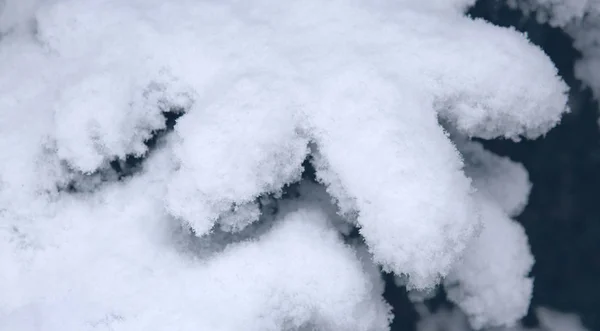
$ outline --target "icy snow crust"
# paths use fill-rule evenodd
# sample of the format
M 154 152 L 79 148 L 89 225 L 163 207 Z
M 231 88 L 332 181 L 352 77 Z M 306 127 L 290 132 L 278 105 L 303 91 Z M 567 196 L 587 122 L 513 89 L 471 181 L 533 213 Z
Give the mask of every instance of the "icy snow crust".
M 566 110 L 566 88 L 549 59 L 519 33 L 461 16 L 469 1 L 250 1 L 55 0 L 23 2 L 4 0 L 0 10 L 0 149 L 0 226 L 0 327 L 19 330 L 99 330 L 193 330 L 386 330 L 390 315 L 375 266 L 408 277 L 408 288 L 429 289 L 447 275 L 452 299 L 469 315 L 474 326 L 511 324 L 526 312 L 532 283 L 527 276 L 532 260 L 522 228 L 510 220 L 525 203 L 529 185 L 522 168 L 469 145 L 468 137 L 537 138 L 555 125 Z M 285 185 L 300 181 L 305 159 L 310 158 L 327 193 L 310 186 L 275 215 L 262 214 L 258 197 L 280 194 Z M 109 163 L 129 157 L 145 158 L 141 171 L 122 181 L 112 181 Z M 165 112 L 181 114 L 172 132 L 150 152 L 146 142 L 155 132 L 166 129 Z M 348 232 L 344 222 L 358 226 L 366 244 L 344 245 L 339 232 Z M 438 121 L 455 130 L 462 143 L 455 145 Z M 484 167 L 461 156 L 462 149 L 484 161 Z M 516 246 L 504 251 L 507 240 Z

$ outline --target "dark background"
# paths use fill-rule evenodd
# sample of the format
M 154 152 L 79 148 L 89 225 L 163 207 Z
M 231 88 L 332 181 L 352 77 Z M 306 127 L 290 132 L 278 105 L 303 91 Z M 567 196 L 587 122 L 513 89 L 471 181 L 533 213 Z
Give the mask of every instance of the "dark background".
M 552 130 L 543 138 L 532 141 L 515 142 L 504 140 L 485 141 L 485 146 L 499 155 L 503 155 L 524 164 L 528 171 L 533 185 L 528 206 L 517 219 L 525 227 L 536 262 L 532 271 L 535 281 L 533 298 L 529 315 L 524 320 L 524 324 L 531 327 L 538 324 L 533 312 L 534 307 L 544 306 L 563 312 L 577 313 L 590 331 L 600 330 L 600 128 L 598 124 L 598 106 L 588 89 L 584 89 L 573 73 L 574 63 L 581 55 L 572 47 L 572 39 L 560 30 L 538 22 L 533 18 L 523 16 L 521 12 L 510 9 L 497 0 L 480 0 L 468 13 L 473 17 L 479 17 L 501 26 L 512 26 L 527 33 L 531 41 L 541 47 L 551 58 L 559 70 L 560 74 L 571 88 L 570 100 L 572 112 L 564 117 L 560 125 Z M 396 288 L 388 275 L 385 297 L 394 307 L 395 319 L 391 330 L 414 330 L 417 315 L 407 298 L 404 289 Z M 444 302 L 443 292 L 429 304 L 435 306 Z

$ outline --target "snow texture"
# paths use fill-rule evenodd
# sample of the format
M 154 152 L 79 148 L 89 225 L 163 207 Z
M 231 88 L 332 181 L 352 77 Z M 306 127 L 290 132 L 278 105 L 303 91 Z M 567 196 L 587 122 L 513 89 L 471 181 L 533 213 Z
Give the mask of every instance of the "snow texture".
M 510 220 L 524 205 L 529 188 L 523 168 L 473 147 L 460 152 L 440 122 L 467 138 L 536 138 L 557 124 L 566 109 L 566 88 L 547 56 L 520 33 L 462 15 L 470 1 L 259 0 L 255 1 L 149 0 L 53 0 L 41 1 L 2 0 L 0 9 L 0 173 L 0 321 L 15 329 L 72 330 L 101 329 L 128 330 L 164 330 L 176 325 L 179 330 L 303 330 L 313 328 L 332 330 L 386 330 L 390 311 L 382 299 L 378 267 L 406 278 L 408 289 L 428 290 L 447 276 L 458 286 L 452 297 L 470 316 L 475 326 L 509 324 L 522 315 L 531 289 L 526 275 L 531 259 L 522 230 Z M 299 195 L 267 214 L 263 201 L 280 199 L 295 184 Z M 308 158 L 322 187 L 300 181 Z M 343 243 L 340 233 L 347 234 L 356 226 L 365 242 Z M 134 160 L 142 164 L 120 179 L 114 164 L 126 166 Z M 463 154 L 475 154 L 482 167 L 463 162 Z M 510 250 L 496 251 L 499 240 L 516 243 Z M 484 309 L 476 312 L 472 302 L 482 303 Z
M 454 140 L 466 160 L 465 171 L 473 181 L 473 185 L 480 193 L 488 195 L 490 200 L 496 202 L 503 212 L 512 217 L 520 214 L 523 210 L 527 202 L 531 188 L 531 184 L 529 181 L 529 176 L 525 168 L 522 164 L 514 162 L 506 157 L 501 157 L 485 150 L 480 143 L 472 142 L 457 137 Z
M 524 13 L 535 15 L 539 22 L 548 23 L 553 26 L 561 28 L 573 38 L 573 46 L 583 55 L 575 62 L 575 74 L 576 78 L 582 81 L 584 85 L 591 89 L 596 99 L 600 99 L 600 1 L 596 0 L 509 0 L 508 2 L 512 7 L 521 9 Z
M 26 232 L 33 225 L 22 221 L 2 231 L 2 269 L 12 274 L 3 274 L 0 330 L 165 330 L 176 326 L 178 330 L 294 330 L 315 324 L 333 330 L 383 330 L 387 327 L 388 309 L 381 299 L 381 287 L 375 285 L 352 249 L 341 242 L 336 231 L 318 208 L 304 208 L 282 215 L 278 223 L 257 241 L 230 243 L 218 257 L 202 260 L 176 252 L 175 243 L 186 239 L 166 231 L 173 225 L 155 202 L 160 196 L 155 187 L 148 187 L 149 174 L 129 183 L 112 185 L 93 197 L 63 199 L 60 204 L 69 205 L 45 222 L 60 221 L 62 226 L 50 231 Z M 142 189 L 148 196 L 138 195 Z
M 530 251 L 526 235 L 521 225 L 510 219 L 510 215 L 519 214 L 529 193 L 529 183 L 523 166 L 485 151 L 480 144 L 456 138 L 459 148 L 465 156 L 466 172 L 473 180 L 473 186 L 477 188 L 476 198 L 479 199 L 483 222 L 481 233 L 468 247 L 461 260 L 455 264 L 455 268 L 444 281 L 448 298 L 459 306 L 467 315 L 472 326 L 477 329 L 484 327 L 504 325 L 509 326 L 527 313 L 533 287 L 533 280 L 528 276 L 534 261 Z
M 483 217 L 485 221 L 481 234 L 468 248 L 461 261 L 454 265 L 456 269 L 445 279 L 445 286 L 449 299 L 457 304 L 468 316 L 473 327 L 477 329 L 484 327 L 503 325 L 509 325 L 526 314 L 528 309 L 533 287 L 533 280 L 527 276 L 533 264 L 533 260 L 524 230 L 521 225 L 511 220 L 493 203 L 482 198 Z

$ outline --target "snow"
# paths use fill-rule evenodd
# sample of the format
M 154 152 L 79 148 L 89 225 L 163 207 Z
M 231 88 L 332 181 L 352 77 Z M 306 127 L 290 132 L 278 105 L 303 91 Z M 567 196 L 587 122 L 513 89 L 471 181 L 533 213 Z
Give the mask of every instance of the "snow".
M 504 213 L 511 217 L 518 216 L 523 210 L 527 202 L 532 185 L 529 180 L 529 176 L 524 166 L 511 160 L 507 157 L 502 157 L 485 150 L 481 143 L 474 142 L 465 140 L 464 138 L 455 137 L 454 141 L 457 145 L 463 156 L 467 161 L 465 165 L 465 171 L 469 177 L 473 179 L 473 185 L 479 192 L 483 192 L 501 208 Z
M 582 326 L 579 317 L 573 314 L 557 311 L 545 307 L 541 307 L 535 310 L 535 314 L 539 322 L 539 326 L 534 328 L 526 327 L 520 324 L 510 327 L 501 327 L 492 329 L 499 331 L 586 331 L 586 328 Z M 468 331 L 473 329 L 468 324 L 466 316 L 458 309 L 440 309 L 432 313 L 424 307 L 420 307 L 420 314 L 422 318 L 417 325 L 417 331 Z
M 28 29 L 40 1 L 41 0 L 0 0 L 0 35 L 10 31 L 19 31 Z
M 172 109 L 188 109 L 192 103 L 184 88 L 179 91 L 175 90 L 177 82 L 170 82 L 167 77 L 147 77 L 140 83 L 125 75 L 126 70 L 115 68 L 108 71 L 103 70 L 100 74 L 88 75 L 81 79 L 73 79 L 59 91 L 60 95 L 54 107 L 54 126 L 58 157 L 68 163 L 70 167 L 84 173 L 89 173 L 106 166 L 107 162 L 116 159 L 125 159 L 127 155 L 142 156 L 147 152 L 147 146 L 143 143 L 152 137 L 152 133 L 165 128 L 164 112 L 168 112 Z
M 525 232 L 521 225 L 510 219 L 494 204 L 483 199 L 482 204 L 484 210 L 483 215 L 485 222 L 481 233 L 475 241 L 468 248 L 462 260 L 455 264 L 455 268 L 445 280 L 445 286 L 449 299 L 457 304 L 467 314 L 472 325 L 477 329 L 484 327 L 503 325 L 510 325 L 525 315 L 528 310 L 533 287 L 533 280 L 528 276 L 534 261 L 530 251 Z
M 520 213 L 527 198 L 530 186 L 523 166 L 485 151 L 480 144 L 456 137 L 459 148 L 465 157 L 467 175 L 473 179 L 473 186 L 477 188 L 476 198 L 479 199 L 483 222 L 480 234 L 468 247 L 461 260 L 454 265 L 454 270 L 445 278 L 444 283 L 449 300 L 455 302 L 468 317 L 471 325 L 476 329 L 501 325 L 511 326 L 527 313 L 533 288 L 533 279 L 528 276 L 534 261 L 524 229 L 520 224 L 510 219 L 510 216 Z
M 511 0 L 507 2 L 514 7 L 518 7 L 526 13 L 531 13 L 535 14 L 537 19 L 543 22 L 548 22 L 554 26 L 558 26 L 562 27 L 574 22 L 583 20 L 586 15 L 597 10 L 600 6 L 600 2 L 596 0 Z
M 286 184 L 299 181 L 302 171 L 302 163 L 308 152 L 308 140 L 297 132 L 293 113 L 281 111 L 287 107 L 285 96 L 277 87 L 268 87 L 269 77 L 253 76 L 241 79 L 230 86 L 221 99 L 202 109 L 194 108 L 178 122 L 175 133 L 179 139 L 174 149 L 174 156 L 180 163 L 180 168 L 174 175 L 169 185 L 169 191 L 166 197 L 167 207 L 171 214 L 186 221 L 200 234 L 208 233 L 219 216 L 230 209 L 233 204 L 249 203 L 264 192 L 275 192 Z
M 521 9 L 525 13 L 532 13 L 540 22 L 549 24 L 562 29 L 573 38 L 573 46 L 581 53 L 581 57 L 576 61 L 574 69 L 575 73 L 575 77 L 581 81 L 585 87 L 589 87 L 596 99 L 600 99 L 600 5 L 600 1 L 596 0 L 512 0 L 508 2 L 512 7 Z
M 68 329 L 163 330 L 176 326 L 180 330 L 265 330 L 321 328 L 331 330 L 386 330 L 391 310 L 384 302 L 378 267 L 406 278 L 409 289 L 428 291 L 446 277 L 455 277 L 468 293 L 455 298 L 477 324 L 509 324 L 521 316 L 530 292 L 524 275 L 531 259 L 521 229 L 510 220 L 524 205 L 529 187 L 522 167 L 477 151 L 484 167 L 475 171 L 465 166 L 464 153 L 440 123 L 466 137 L 536 138 L 557 124 L 566 109 L 566 88 L 547 56 L 518 33 L 461 15 L 471 1 L 360 1 L 356 0 L 286 1 L 259 0 L 249 4 L 240 1 L 158 0 L 63 0 L 23 2 L 4 0 L 0 19 L 0 129 L 0 231 L 0 320 L 18 329 Z M 505 237 L 496 238 L 517 243 L 513 250 L 496 253 L 496 241 L 484 242 L 476 237 L 498 229 Z M 126 165 L 130 157 L 141 164 L 120 181 L 111 163 Z M 319 184 L 300 182 L 306 159 L 313 163 Z M 364 239 L 345 244 L 339 234 L 348 234 L 355 225 Z M 491 306 L 491 300 L 504 300 L 502 288 L 516 285 L 502 307 Z M 269 196 L 280 202 L 272 213 L 263 212 Z M 486 303 L 484 312 L 473 311 L 469 299 Z M 296 184 L 299 196 L 283 198 L 284 192 Z M 506 280 L 494 273 L 493 258 L 503 269 Z M 173 128 L 167 128 L 167 116 L 180 115 Z M 163 136 L 150 149 L 149 144 L 160 131 Z M 481 276 L 472 277 L 472 269 L 482 270 Z M 510 183 L 510 197 L 501 182 Z
M 338 200 L 346 201 L 350 198 L 354 201 L 362 234 L 374 255 L 375 260 L 391 272 L 409 274 L 411 286 L 419 288 L 430 287 L 439 281 L 439 277 L 446 274 L 455 258 L 462 252 L 465 244 L 472 235 L 478 220 L 478 215 L 470 196 L 471 185 L 461 172 L 462 164 L 453 146 L 437 125 L 433 112 L 422 112 L 418 104 L 413 105 L 399 95 L 395 97 L 390 86 L 373 84 L 378 81 L 370 76 L 371 85 L 352 88 L 331 102 L 342 106 L 348 116 L 343 126 L 335 126 L 340 114 L 325 106 L 315 121 L 317 126 L 332 128 L 316 138 L 320 154 L 325 161 L 317 161 L 317 177 L 326 185 L 340 181 L 343 187 L 329 186 L 329 193 Z M 432 147 L 417 143 L 405 143 L 415 136 L 428 136 Z M 405 112 L 384 112 L 400 100 L 404 101 Z M 375 97 L 375 93 L 383 94 L 388 91 L 391 100 Z M 346 79 L 338 81 L 337 85 L 346 90 L 342 82 L 353 82 Z M 365 112 L 364 109 L 382 109 L 378 112 Z M 413 126 L 417 122 L 424 123 L 419 126 Z
M 547 330 L 550 331 L 586 331 L 587 329 L 582 325 L 580 317 L 575 314 L 558 312 L 548 308 L 542 307 L 535 310 L 541 325 Z
M 147 173 L 134 180 L 109 185 L 91 196 L 67 197 L 57 203 L 57 213 L 40 224 L 9 218 L 15 224 L 2 230 L 2 270 L 16 270 L 14 277 L 3 277 L 1 310 L 5 317 L 0 320 L 18 330 L 164 330 L 176 325 L 179 330 L 215 329 L 222 330 L 277 330 L 288 327 L 292 328 L 313 323 L 335 330 L 381 330 L 387 327 L 388 308 L 381 299 L 381 287 L 375 285 L 352 249 L 343 244 L 336 230 L 317 207 L 304 207 L 281 215 L 273 228 L 256 240 L 229 243 L 221 254 L 207 259 L 198 258 L 180 242 L 190 241 L 187 246 L 206 239 L 189 237 L 178 231 L 157 202 L 160 198 L 160 185 L 149 185 L 154 174 Z M 17 231 L 23 235 L 18 241 L 9 240 Z M 26 228 L 34 226 L 36 231 L 29 232 Z
M 581 52 L 582 56 L 575 64 L 575 77 L 582 81 L 584 85 L 590 88 L 593 94 L 596 99 L 600 99 L 600 24 L 598 23 L 600 19 L 600 2 L 595 7 L 588 12 L 585 19 L 574 24 L 566 27 L 567 30 L 574 39 L 573 46 Z

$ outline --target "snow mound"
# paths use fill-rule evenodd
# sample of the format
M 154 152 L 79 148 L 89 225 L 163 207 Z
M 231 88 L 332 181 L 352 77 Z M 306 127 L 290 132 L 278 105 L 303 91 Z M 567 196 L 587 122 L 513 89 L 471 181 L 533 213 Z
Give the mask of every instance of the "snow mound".
M 533 279 L 528 276 L 534 261 L 524 229 L 520 224 L 510 219 L 510 215 L 519 214 L 529 191 L 527 175 L 522 166 L 507 159 L 495 156 L 483 149 L 480 144 L 472 142 L 464 142 L 459 145 L 467 163 L 466 172 L 472 179 L 477 190 L 476 197 L 479 201 L 483 223 L 480 233 L 467 248 L 461 260 L 455 264 L 452 272 L 443 280 L 449 300 L 453 301 L 466 313 L 473 328 L 477 329 L 502 326 L 510 326 L 527 314 L 533 288 Z
M 299 330 L 309 326 L 332 330 L 387 330 L 389 307 L 382 301 L 380 281 L 360 261 L 356 251 L 342 242 L 338 233 L 324 213 L 314 205 L 299 206 L 296 210 L 281 214 L 273 227 L 256 240 L 229 243 L 220 254 L 201 259 L 175 249 L 177 241 L 186 240 L 175 232 L 172 224 L 156 203 L 160 196 L 160 186 L 147 184 L 153 175 L 149 173 L 129 183 L 112 185 L 96 193 L 96 198 L 62 200 L 60 212 L 53 216 L 28 222 L 10 218 L 3 221 L 13 223 L 13 227 L 1 228 L 0 266 L 7 271 L 0 286 L 3 296 L 0 302 L 0 329 L 23 330 L 164 330 L 176 325 L 178 330 Z
M 470 1 L 257 0 L 252 2 L 193 0 L 86 0 L 20 1 L 4 0 L 0 17 L 0 142 L 0 170 L 1 270 L 11 270 L 0 309 L 11 316 L 62 316 L 74 306 L 84 307 L 70 318 L 79 327 L 102 320 L 126 330 L 155 328 L 257 330 L 310 328 L 312 323 L 334 330 L 382 330 L 387 326 L 388 309 L 374 289 L 373 266 L 358 260 L 371 259 L 384 270 L 407 276 L 409 289 L 431 289 L 452 271 L 462 256 L 468 267 L 479 268 L 480 256 L 468 257 L 481 222 L 494 222 L 520 246 L 497 256 L 485 242 L 479 247 L 502 264 L 525 252 L 519 230 L 503 221 L 523 206 L 525 184 L 514 199 L 506 197 L 501 186 L 488 191 L 495 200 L 493 208 L 474 190 L 485 177 L 489 186 L 503 178 L 490 171 L 468 178 L 461 154 L 440 122 L 468 137 L 538 137 L 557 123 L 566 109 L 566 88 L 548 57 L 519 33 L 461 15 Z M 306 159 L 312 161 L 318 178 L 340 213 L 300 212 L 266 221 L 288 225 L 263 227 L 260 200 L 266 196 L 280 197 L 287 188 L 301 180 Z M 191 228 L 197 250 L 215 248 L 211 254 L 187 261 L 162 240 L 173 234 L 173 225 Z M 124 176 L 106 179 L 84 191 L 69 183 L 103 174 L 133 158 L 142 165 Z M 482 284 L 460 274 L 471 295 L 487 304 L 486 286 L 499 280 L 487 272 Z M 348 224 L 358 227 L 366 245 L 342 246 L 336 232 L 348 232 Z M 486 321 L 505 322 L 519 314 L 502 311 L 471 312 Z M 528 287 L 522 285 L 513 302 L 515 311 L 521 310 Z M 517 263 L 509 276 L 519 280 L 527 262 Z M 515 182 L 523 183 L 522 171 L 507 165 L 519 177 Z M 492 164 L 505 163 L 483 155 Z M 317 191 L 303 186 L 301 193 Z

